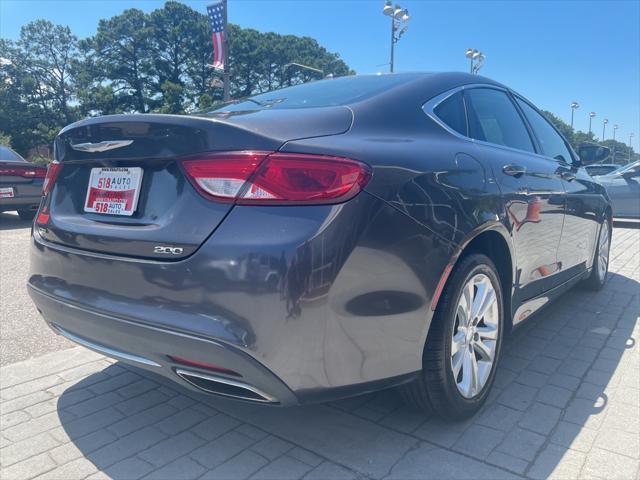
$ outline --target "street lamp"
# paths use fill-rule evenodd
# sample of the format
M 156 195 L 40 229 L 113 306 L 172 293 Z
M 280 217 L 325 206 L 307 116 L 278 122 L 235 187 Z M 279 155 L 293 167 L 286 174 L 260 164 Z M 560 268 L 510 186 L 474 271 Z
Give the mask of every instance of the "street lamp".
M 589 115 L 589 135 L 591 135 L 592 131 L 592 119 L 596 116 L 596 112 L 590 112 Z
M 383 14 L 391 18 L 391 39 L 390 60 L 389 64 L 391 73 L 394 73 L 394 51 L 395 45 L 408 29 L 408 25 L 406 25 L 409 21 L 411 17 L 410 17 L 407 9 L 403 9 L 398 5 L 393 6 L 391 0 L 387 0 L 383 9 Z
M 615 163 L 616 153 L 616 145 L 615 140 L 616 136 L 616 132 L 619 127 L 618 124 L 614 124 L 613 127 L 613 146 L 612 159 L 612 163 Z
M 609 119 L 605 118 L 603 120 L 603 127 L 602 142 L 604 142 L 605 138 L 605 130 L 607 123 L 608 125 L 608 120 Z
M 634 137 L 634 133 L 630 133 L 629 138 L 629 162 L 631 162 L 632 144 L 632 138 Z
M 468 48 L 465 53 L 465 57 L 470 60 L 470 74 L 477 74 L 484 62 L 486 57 L 483 53 L 475 49 Z
M 574 115 L 575 109 L 579 108 L 579 106 L 578 102 L 574 101 L 570 104 L 571 110 L 571 127 L 573 131 L 574 119 Z

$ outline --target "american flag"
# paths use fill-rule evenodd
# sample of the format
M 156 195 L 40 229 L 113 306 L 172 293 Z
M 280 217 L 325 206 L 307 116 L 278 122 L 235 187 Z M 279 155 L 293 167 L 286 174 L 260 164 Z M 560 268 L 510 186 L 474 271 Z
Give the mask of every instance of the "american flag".
M 225 53 L 225 35 L 224 8 L 223 1 L 207 6 L 207 10 L 210 24 L 212 29 L 212 35 L 214 51 L 214 57 L 211 67 L 218 69 L 224 69 Z

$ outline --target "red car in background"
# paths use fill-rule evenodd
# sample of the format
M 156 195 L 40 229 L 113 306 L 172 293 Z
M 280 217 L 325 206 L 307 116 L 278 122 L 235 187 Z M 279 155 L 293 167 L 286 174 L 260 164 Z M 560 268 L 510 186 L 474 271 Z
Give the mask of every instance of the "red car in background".
M 22 220 L 32 220 L 38 208 L 42 194 L 43 183 L 47 171 L 46 167 L 31 164 L 18 154 L 6 146 L 0 145 L 0 212 L 16 210 Z

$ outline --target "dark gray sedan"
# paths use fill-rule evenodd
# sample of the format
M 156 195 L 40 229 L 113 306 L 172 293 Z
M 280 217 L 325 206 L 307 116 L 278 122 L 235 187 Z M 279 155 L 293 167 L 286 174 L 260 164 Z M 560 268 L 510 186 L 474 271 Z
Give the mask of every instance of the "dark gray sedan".
M 266 404 L 293 405 L 334 399 L 399 385 L 408 401 L 451 419 L 475 414 L 490 393 L 505 334 L 577 282 L 596 290 L 606 282 L 611 234 L 611 208 L 604 188 L 588 175 L 583 165 L 604 160 L 609 150 L 587 145 L 577 153 L 529 101 L 499 83 L 479 76 L 459 73 L 347 76 L 269 92 L 195 116 L 126 115 L 87 119 L 66 127 L 55 140 L 56 161 L 49 168 L 43 201 L 33 231 L 29 293 L 52 330 L 84 346 L 164 375 L 183 385 L 217 395 Z
M 6 146 L 0 145 L 0 212 L 16 210 L 22 220 L 30 220 L 34 218 L 42 196 L 42 188 L 47 169 L 45 167 L 29 163 L 17 153 Z

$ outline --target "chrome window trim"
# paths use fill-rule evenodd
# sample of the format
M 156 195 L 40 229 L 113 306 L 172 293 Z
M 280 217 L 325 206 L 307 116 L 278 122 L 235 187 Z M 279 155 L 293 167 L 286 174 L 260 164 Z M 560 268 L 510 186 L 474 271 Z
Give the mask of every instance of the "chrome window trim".
M 534 151 L 529 151 L 475 139 L 461 134 L 450 127 L 435 114 L 435 108 L 444 101 L 454 94 L 461 91 L 479 88 L 486 88 L 501 91 L 508 95 L 512 94 L 511 90 L 496 85 L 488 84 L 466 84 L 449 90 L 438 95 L 427 101 L 422 107 L 423 112 L 432 120 L 449 133 L 460 139 L 473 143 L 503 150 L 537 156 L 548 161 L 549 158 L 540 154 L 535 150 L 537 146 L 529 131 L 529 127 L 525 119 L 521 119 L 529 134 Z M 514 107 L 520 117 L 521 115 L 517 108 L 518 108 L 514 103 Z M 465 101 L 465 114 L 467 114 L 466 107 Z M 553 162 L 558 162 L 554 158 Z

